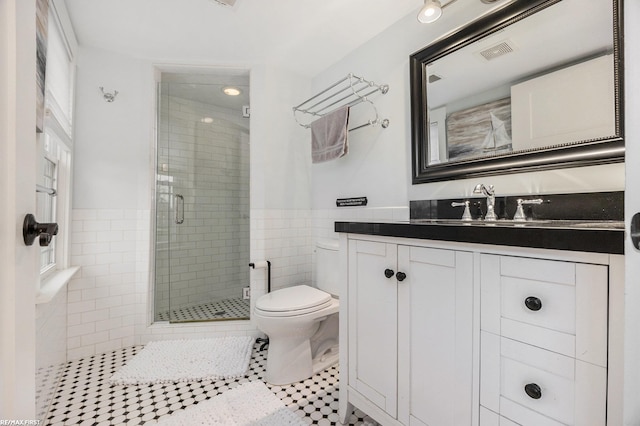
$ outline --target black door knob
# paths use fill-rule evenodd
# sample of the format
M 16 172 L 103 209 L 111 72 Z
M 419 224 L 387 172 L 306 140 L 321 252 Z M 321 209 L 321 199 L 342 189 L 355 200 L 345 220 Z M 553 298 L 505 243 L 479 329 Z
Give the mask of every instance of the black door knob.
M 35 216 L 31 214 L 27 214 L 23 222 L 23 238 L 25 245 L 31 246 L 37 237 L 40 237 L 39 242 L 40 246 L 48 246 L 51 241 L 52 236 L 57 235 L 58 231 L 58 223 L 38 223 L 35 218 Z
M 524 302 L 526 307 L 532 311 L 539 311 L 542 307 L 542 302 L 539 298 L 531 296 L 526 298 Z
M 406 278 L 406 274 L 402 272 L 397 272 L 396 275 L 396 277 L 398 281 L 402 281 Z
M 386 278 L 392 278 L 390 277 L 394 276 L 394 271 L 390 269 L 385 269 L 384 274 Z
M 526 385 L 525 385 L 524 389 L 526 393 L 530 398 L 535 399 L 540 399 L 542 396 L 541 388 L 536 384 L 534 383 L 530 383 Z

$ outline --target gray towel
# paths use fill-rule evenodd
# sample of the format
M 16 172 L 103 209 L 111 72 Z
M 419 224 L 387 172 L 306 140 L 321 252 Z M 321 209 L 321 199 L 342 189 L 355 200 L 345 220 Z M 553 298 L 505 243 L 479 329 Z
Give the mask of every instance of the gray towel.
M 344 156 L 348 153 L 348 129 L 349 107 L 345 106 L 338 109 L 330 113 L 311 123 L 312 143 L 312 163 L 318 163 L 328 161 Z

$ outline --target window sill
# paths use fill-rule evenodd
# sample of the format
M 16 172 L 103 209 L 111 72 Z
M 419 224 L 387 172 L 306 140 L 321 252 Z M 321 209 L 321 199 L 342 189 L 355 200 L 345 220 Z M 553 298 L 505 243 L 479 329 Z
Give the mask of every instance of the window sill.
M 36 294 L 36 304 L 45 304 L 51 301 L 58 293 L 71 279 L 80 268 L 79 266 L 76 266 L 55 272 L 42 283 L 40 291 Z

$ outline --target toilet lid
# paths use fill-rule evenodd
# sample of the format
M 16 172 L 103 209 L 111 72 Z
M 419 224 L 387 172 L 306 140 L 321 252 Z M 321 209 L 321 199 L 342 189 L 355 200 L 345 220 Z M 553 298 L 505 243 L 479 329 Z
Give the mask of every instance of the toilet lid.
M 332 298 L 330 294 L 315 288 L 305 285 L 299 285 L 278 290 L 267 294 L 259 298 L 256 302 L 256 308 L 262 311 L 269 312 L 280 312 L 303 311 L 308 312 L 323 308 L 331 304 Z

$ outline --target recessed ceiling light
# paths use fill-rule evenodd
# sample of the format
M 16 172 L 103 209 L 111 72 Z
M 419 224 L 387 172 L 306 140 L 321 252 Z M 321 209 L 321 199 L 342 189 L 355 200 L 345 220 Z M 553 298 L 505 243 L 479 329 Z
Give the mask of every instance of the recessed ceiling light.
M 229 96 L 237 96 L 241 94 L 242 92 L 239 88 L 230 86 L 226 87 L 225 87 L 222 89 L 223 93 Z

